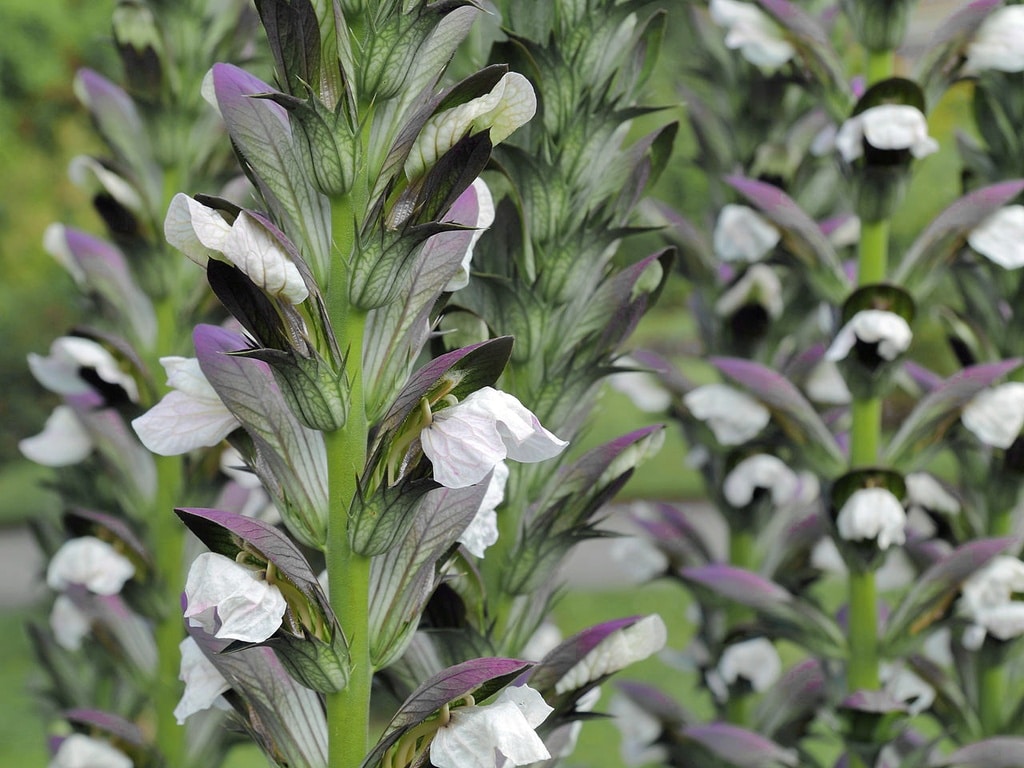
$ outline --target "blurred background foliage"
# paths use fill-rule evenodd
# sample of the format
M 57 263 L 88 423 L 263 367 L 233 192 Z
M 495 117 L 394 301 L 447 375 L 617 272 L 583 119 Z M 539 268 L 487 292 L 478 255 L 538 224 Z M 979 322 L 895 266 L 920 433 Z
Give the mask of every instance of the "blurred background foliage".
M 42 248 L 43 231 L 55 220 L 94 232 L 102 231 L 85 195 L 67 180 L 68 160 L 98 147 L 86 114 L 71 92 L 75 70 L 87 65 L 118 81 L 122 79 L 108 29 L 113 0 L 1 0 L 0 21 L 5 37 L 0 49 L 0 244 L 0 420 L 0 531 L 58 511 L 43 487 L 47 472 L 21 459 L 16 441 L 39 432 L 54 403 L 30 376 L 25 360 L 29 352 L 45 353 L 51 341 L 73 326 L 79 316 L 72 280 Z M 655 195 L 709 231 L 715 214 L 709 207 L 707 182 L 695 162 L 696 145 L 677 86 L 691 46 L 680 12 L 691 0 L 665 0 L 659 4 L 669 10 L 667 37 L 649 101 L 666 109 L 637 122 L 637 137 L 672 118 L 681 122 L 673 160 L 659 180 Z M 46 765 L 45 728 L 31 694 L 32 672 L 23 622 L 32 607 L 0 608 L 8 632 L 0 632 L 0 685 L 10 706 L 0 720 L 0 765 L 39 766 Z M 959 161 L 954 148 L 954 125 L 963 128 L 968 86 L 955 87 L 930 113 L 931 133 L 943 144 L 943 151 L 919 164 L 907 204 L 893 227 L 896 244 L 905 243 L 959 193 Z M 658 611 L 670 628 L 670 647 L 683 647 L 690 631 L 684 616 L 686 605 L 677 588 L 657 587 L 634 592 L 592 592 L 592 598 L 564 602 L 557 615 L 564 634 L 615 616 Z M 682 362 L 699 351 L 693 323 L 685 309 L 687 287 L 678 279 L 642 323 L 634 342 Z M 625 490 L 629 497 L 687 499 L 700 493 L 700 480 L 684 463 L 685 445 L 673 429 L 661 453 L 641 468 Z M 625 396 L 609 390 L 587 440 L 596 443 L 661 419 L 638 411 Z M 595 722 L 583 731 L 580 747 L 569 765 L 618 766 L 618 733 L 610 722 Z M 665 684 L 666 666 L 652 660 L 631 670 L 630 677 Z M 946 0 L 923 0 L 918 13 L 924 22 L 939 18 L 949 9 Z M 658 235 L 650 235 L 630 257 L 638 258 L 662 245 Z M 239 754 L 231 765 L 263 765 L 256 754 Z M 672 672 L 680 676 L 678 690 L 693 690 L 689 672 Z M 686 369 L 699 381 L 702 372 L 690 357 Z M 0 582 L 18 565 L 1 563 Z

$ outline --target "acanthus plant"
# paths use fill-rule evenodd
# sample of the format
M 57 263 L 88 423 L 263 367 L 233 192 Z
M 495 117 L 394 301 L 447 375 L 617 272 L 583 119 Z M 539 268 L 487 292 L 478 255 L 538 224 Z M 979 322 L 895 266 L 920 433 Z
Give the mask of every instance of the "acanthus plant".
M 522 765 L 568 755 L 595 686 L 623 667 L 661 649 L 666 630 L 657 615 L 609 621 L 519 661 L 517 657 L 550 608 L 553 569 L 575 542 L 587 536 L 600 508 L 657 442 L 657 429 L 648 429 L 571 459 L 564 458 L 588 411 L 592 390 L 665 280 L 669 258 L 661 253 L 618 271 L 609 263 L 651 169 L 669 150 L 671 130 L 624 147 L 622 123 L 635 106 L 646 41 L 658 38 L 660 20 L 648 27 L 623 7 L 603 30 L 616 55 L 587 42 L 574 56 L 603 59 L 594 74 L 609 101 L 596 103 L 589 128 L 597 140 L 586 155 L 566 156 L 554 172 L 573 182 L 561 212 L 594 209 L 594 221 L 576 220 L 551 265 L 536 260 L 543 240 L 501 244 L 478 233 L 493 220 L 506 232 L 516 200 L 531 217 L 546 213 L 542 201 L 525 201 L 531 179 L 492 151 L 501 143 L 515 160 L 570 128 L 569 113 L 518 133 L 540 106 L 546 119 L 573 106 L 543 88 L 578 65 L 555 54 L 538 70 L 494 64 L 452 83 L 444 70 L 480 13 L 470 2 L 256 2 L 275 66 L 273 84 L 233 64 L 215 63 L 203 81 L 202 94 L 217 110 L 252 190 L 248 198 L 229 200 L 190 177 L 161 186 L 182 188 L 155 223 L 181 255 L 178 268 L 203 276 L 231 320 L 195 326 L 191 351 L 157 350 L 168 377 L 162 398 L 130 423 L 161 466 L 187 466 L 179 458 L 230 443 L 234 465 L 257 478 L 280 524 L 216 506 L 187 506 L 193 488 L 166 488 L 152 516 L 165 521 L 172 509 L 207 548 L 182 580 L 184 620 L 165 632 L 181 652 L 184 692 L 167 715 L 191 723 L 228 715 L 279 765 L 342 766 L 492 764 L 499 758 Z M 378 741 L 371 738 L 371 695 L 385 684 L 404 701 Z M 471 255 L 489 271 L 525 269 L 527 282 L 497 281 L 493 292 L 473 289 L 480 276 L 465 277 Z M 474 344 L 448 345 L 444 330 L 451 305 L 480 333 Z M 436 624 L 452 600 L 462 601 L 473 618 L 463 627 Z M 529 305 L 536 290 L 552 304 L 508 325 L 510 302 Z M 486 548 L 496 537 L 500 553 L 514 547 L 519 559 L 490 565 Z M 131 757 L 145 765 L 148 734 L 131 731 L 141 745 Z M 209 755 L 162 756 L 176 766 Z M 594 154 L 611 163 L 603 172 L 586 164 Z M 503 193 L 494 207 L 488 182 Z M 515 14 L 504 17 L 514 37 Z
M 652 503 L 637 517 L 667 575 L 689 590 L 699 609 L 695 641 L 684 655 L 710 692 L 716 720 L 702 723 L 674 692 L 626 684 L 615 707 L 637 721 L 622 752 L 673 765 L 995 766 L 1020 761 L 1024 747 L 1015 713 L 1022 705 L 1005 684 L 1020 664 L 1015 588 L 1019 548 L 1019 359 L 1015 328 L 1017 199 L 1024 186 L 1000 109 L 1012 109 L 1018 41 L 1011 30 L 1018 7 L 983 1 L 966 6 L 941 25 L 911 78 L 895 77 L 909 3 L 840 3 L 839 15 L 817 17 L 784 0 L 740 4 L 713 2 L 691 11 L 700 60 L 720 63 L 688 71 L 683 86 L 700 151 L 693 161 L 712 193 L 710 209 L 685 200 L 688 217 L 662 207 L 652 215 L 670 226 L 691 291 L 703 353 L 717 382 L 696 384 L 661 356 L 636 353 L 673 395 L 671 412 L 684 431 L 713 509 Z M 932 200 L 946 207 L 918 232 L 908 231 L 908 187 L 922 158 L 947 146 L 930 135 L 926 115 L 952 84 L 966 80 L 974 85 L 974 110 L 986 147 L 964 138 L 969 187 Z M 855 42 L 864 51 L 865 67 L 850 83 L 836 53 Z M 800 648 L 795 662 L 782 669 L 765 640 Z M 770 93 L 771 116 L 757 110 Z

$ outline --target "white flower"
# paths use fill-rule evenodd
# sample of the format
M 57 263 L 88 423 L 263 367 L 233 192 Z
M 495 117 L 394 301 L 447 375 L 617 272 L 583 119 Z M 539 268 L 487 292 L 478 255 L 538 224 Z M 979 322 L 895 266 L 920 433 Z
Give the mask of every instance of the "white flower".
M 472 393 L 459 403 L 436 411 L 429 426 L 423 429 L 420 436 L 423 452 L 432 463 L 434 479 L 447 488 L 463 488 L 481 482 L 499 462 L 507 458 L 522 462 L 538 462 L 557 456 L 568 444 L 544 428 L 534 414 L 512 395 L 487 386 Z
M 694 417 L 706 423 L 713 433 L 718 442 L 725 446 L 740 445 L 752 439 L 767 426 L 770 420 L 770 412 L 761 403 L 745 393 L 728 385 L 715 383 L 699 387 L 686 394 L 683 399 L 685 405 Z
M 647 538 L 639 536 L 624 536 L 612 540 L 609 550 L 611 558 L 627 579 L 627 585 L 638 585 L 643 584 L 665 574 L 670 566 L 669 558 Z
M 141 197 L 135 188 L 124 178 L 112 171 L 91 156 L 79 155 L 71 159 L 68 168 L 68 175 L 72 183 L 94 196 L 101 191 L 111 197 L 124 208 L 133 212 L 140 213 L 144 211 L 144 205 Z
M 709 9 L 713 21 L 720 26 L 727 28 L 725 43 L 729 49 L 740 49 L 741 55 L 752 64 L 773 71 L 784 64 L 795 55 L 795 48 L 786 39 L 781 28 L 768 16 L 755 5 L 733 0 L 711 0 Z
M 753 209 L 744 205 L 728 204 L 723 207 L 718 216 L 713 234 L 713 249 L 716 256 L 726 262 L 758 262 L 771 252 L 781 239 L 781 232 Z
M 1012 556 L 996 556 L 985 566 L 970 576 L 961 587 L 960 611 L 973 622 L 973 626 L 965 635 L 963 644 L 971 650 L 978 650 L 986 633 L 1002 640 L 1007 640 L 1024 634 L 1024 602 L 1013 598 L 1024 591 L 1024 562 Z
M 660 721 L 625 696 L 615 696 L 610 702 L 608 710 L 621 734 L 620 755 L 627 766 L 635 766 L 667 762 L 668 754 L 665 747 L 654 743 L 661 735 L 663 729 Z
M 827 405 L 844 405 L 850 403 L 852 399 L 852 395 L 837 365 L 833 361 L 822 359 L 811 370 L 805 383 L 805 389 L 808 396 L 813 401 Z
M 83 426 L 73 409 L 66 405 L 58 405 L 47 419 L 41 433 L 19 441 L 19 449 L 24 456 L 35 463 L 50 467 L 58 467 L 69 466 L 81 462 L 92 452 L 94 445 L 92 438 Z
M 609 376 L 606 380 L 611 388 L 626 395 L 639 410 L 648 413 L 664 413 L 672 403 L 672 396 L 663 385 L 657 373 L 641 370 L 626 370 Z M 625 355 L 616 362 L 616 368 L 645 368 L 646 364 Z
M 725 648 L 718 663 L 717 670 L 723 681 L 730 686 L 742 678 L 747 681 L 755 692 L 764 692 L 779 678 L 782 668 L 781 659 L 773 643 L 763 636 L 731 644 Z
M 909 715 L 914 716 L 928 709 L 934 701 L 936 696 L 934 688 L 915 673 L 909 668 L 901 664 L 883 664 L 880 670 L 880 675 L 885 691 L 898 701 L 906 703 Z
M 60 594 L 55 598 L 49 617 L 49 623 L 55 639 L 58 645 L 67 650 L 74 651 L 79 650 L 85 637 L 89 634 L 91 627 L 91 622 L 88 616 L 79 609 L 71 598 L 64 594 Z
M 972 41 L 967 47 L 966 54 L 965 71 L 975 73 L 985 70 L 993 70 L 1005 72 L 1024 72 L 1024 7 L 1016 5 L 1000 7 L 988 15 L 978 28 Z
M 961 420 L 964 426 L 986 446 L 1008 449 L 1018 437 L 1024 425 L 1024 383 L 1016 382 L 1009 382 L 985 390 L 974 396 L 961 412 Z
M 483 499 L 474 519 L 461 535 L 458 540 L 470 553 L 479 558 L 484 557 L 486 548 L 494 544 L 498 539 L 499 534 L 496 509 L 504 501 L 506 484 L 509 474 L 509 467 L 502 461 L 495 465 Z
M 782 283 L 774 270 L 763 264 L 752 264 L 735 283 L 722 294 L 715 304 L 715 313 L 721 317 L 730 317 L 746 305 L 759 304 L 771 319 L 779 318 L 784 308 Z
M 768 454 L 755 454 L 739 462 L 726 476 L 723 486 L 723 494 L 730 505 L 739 509 L 752 503 L 756 490 L 761 489 L 769 491 L 774 505 L 781 506 L 794 499 L 799 488 L 799 478 L 786 464 L 776 457 Z
M 553 710 L 538 692 L 524 685 L 505 688 L 490 705 L 458 707 L 451 710 L 449 721 L 435 733 L 430 745 L 430 762 L 438 768 L 493 768 L 497 765 L 495 751 L 514 766 L 527 765 L 536 761 L 549 759 L 551 755 L 535 730 Z
M 205 710 L 223 701 L 221 695 L 232 687 L 214 665 L 206 656 L 192 637 L 186 637 L 179 645 L 181 656 L 179 679 L 185 683 L 182 696 L 173 713 L 179 725 L 184 724 L 186 718 L 197 712 Z
M 559 679 L 554 690 L 559 694 L 580 688 L 593 681 L 623 669 L 633 663 L 647 658 L 664 647 L 667 637 L 667 628 L 659 615 L 651 614 L 632 624 L 616 630 L 607 635 Z
M 308 297 L 308 289 L 295 263 L 271 231 L 250 214 L 243 210 L 230 225 L 217 210 L 202 204 L 185 194 L 178 192 L 171 201 L 165 222 L 164 230 L 167 241 L 203 267 L 211 257 L 232 264 L 247 275 L 255 284 L 271 295 L 282 298 L 293 304 L 299 304 Z
M 833 362 L 844 359 L 859 341 L 865 344 L 877 344 L 877 355 L 888 362 L 894 360 L 909 347 L 912 339 L 912 332 L 906 320 L 895 313 L 883 310 L 868 309 L 857 312 L 840 330 L 825 354 L 824 359 Z
M 839 513 L 836 522 L 839 536 L 846 540 L 858 541 L 865 540 L 875 540 L 878 547 L 883 550 L 893 544 L 902 545 L 905 540 L 906 513 L 900 501 L 887 489 L 874 487 L 857 490 L 847 499 Z
M 62 395 L 74 395 L 95 391 L 94 386 L 81 375 L 84 370 L 90 370 L 103 382 L 121 387 L 134 403 L 138 398 L 138 389 L 134 378 L 122 370 L 117 362 L 107 349 L 91 339 L 70 336 L 56 338 L 52 343 L 49 356 L 42 356 L 32 353 L 28 355 L 29 368 L 39 383 L 50 391 Z
M 1008 270 L 1024 267 L 1024 206 L 1018 204 L 1003 207 L 985 219 L 968 234 L 967 241 L 971 248 L 1001 267 Z
M 107 742 L 83 734 L 75 733 L 63 739 L 56 753 L 48 764 L 48 768 L 133 768 L 133 760 Z
M 488 130 L 491 144 L 496 146 L 533 117 L 537 106 L 536 96 L 530 82 L 520 74 L 510 71 L 498 81 L 490 92 L 465 103 L 433 115 L 427 121 L 417 136 L 405 164 L 406 176 L 411 179 L 417 179 L 446 152 L 465 136 Z
M 920 158 L 938 151 L 939 143 L 928 135 L 927 121 L 923 113 L 915 107 L 902 104 L 883 104 L 868 109 L 848 119 L 841 125 L 835 140 L 836 146 L 845 161 L 852 162 L 863 155 L 865 143 L 878 150 L 909 150 L 914 157 Z
M 215 553 L 202 553 L 192 563 L 187 577 L 185 589 L 187 606 L 183 614 L 192 626 L 200 626 L 208 633 L 222 639 L 233 639 L 250 642 L 261 642 L 269 638 L 281 625 L 287 604 L 279 588 L 263 580 L 255 570 L 245 567 L 226 557 Z
M 123 586 L 135 573 L 135 568 L 131 561 L 119 552 L 109 543 L 92 536 L 84 536 L 68 540 L 57 551 L 51 559 L 47 569 L 47 584 L 53 590 L 62 591 L 72 584 L 82 585 L 95 594 L 110 595 L 119 593 Z
M 472 259 L 475 246 L 486 229 L 494 223 L 495 211 L 492 194 L 483 179 L 478 177 L 466 191 L 461 195 L 443 220 L 475 228 L 469 235 L 459 272 L 451 278 L 444 288 L 446 292 L 456 291 L 468 286 Z M 454 237 L 465 238 L 467 233 L 458 232 L 436 234 L 432 239 Z
M 945 489 L 931 474 L 924 472 L 912 472 L 905 477 L 906 493 L 906 502 L 908 510 L 915 509 L 921 509 L 953 515 L 958 514 L 961 508 L 960 502 Z
M 132 425 L 143 444 L 154 453 L 167 456 L 182 454 L 197 448 L 214 446 L 239 426 L 239 422 L 223 403 L 203 373 L 196 358 L 164 357 L 160 361 L 168 375 L 167 384 L 173 389 L 145 414 L 133 420 Z

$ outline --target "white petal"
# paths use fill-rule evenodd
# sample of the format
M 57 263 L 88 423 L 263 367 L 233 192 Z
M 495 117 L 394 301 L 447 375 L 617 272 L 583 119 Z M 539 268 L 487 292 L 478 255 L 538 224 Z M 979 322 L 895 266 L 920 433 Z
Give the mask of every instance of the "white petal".
M 26 458 L 44 466 L 59 467 L 74 465 L 84 460 L 92 452 L 94 444 L 89 434 L 82 425 L 71 406 L 58 405 L 48 418 L 41 433 L 19 441 L 19 449 Z
M 493 197 L 487 185 L 479 176 L 453 206 L 445 220 L 475 228 L 468 239 L 465 251 L 460 266 L 459 272 L 451 278 L 444 289 L 447 293 L 460 290 L 468 285 L 473 254 L 475 246 L 484 233 L 494 222 L 495 212 Z M 450 215 L 458 209 L 463 198 L 472 198 L 475 215 L 472 220 L 462 220 L 457 216 Z M 466 233 L 462 232 L 442 233 L 433 237 L 440 238 L 455 236 L 464 237 Z
M 608 710 L 621 734 L 620 754 L 626 766 L 638 766 L 653 763 L 662 763 L 667 761 L 668 755 L 664 746 L 653 744 L 661 735 L 662 723 L 625 696 L 615 696 L 610 702 Z
M 1004 206 L 987 218 L 967 235 L 967 243 L 976 251 L 1004 269 L 1017 269 L 1024 265 L 1024 206 L 1020 205 Z
M 54 601 L 49 618 L 49 623 L 57 644 L 66 650 L 75 651 L 80 649 L 84 638 L 88 636 L 91 629 L 91 622 L 88 616 L 79 609 L 71 598 L 64 594 L 59 594 Z
M 781 240 L 781 232 L 753 209 L 747 206 L 727 203 L 720 211 L 713 234 L 713 246 L 716 256 L 726 262 L 742 261 L 751 262 L 759 261 L 769 254 Z
M 824 356 L 825 361 L 835 362 L 844 359 L 853 348 L 858 340 L 866 344 L 877 344 L 877 354 L 885 360 L 892 361 L 909 348 L 912 338 L 912 332 L 908 323 L 900 316 L 892 312 L 872 309 L 859 311 L 840 330 Z
M 757 454 L 740 461 L 727 476 L 723 485 L 723 493 L 727 501 L 734 507 L 743 508 L 752 502 L 756 490 L 761 489 L 770 491 L 774 506 L 780 506 L 795 498 L 799 483 L 796 474 L 783 462 L 775 456 L 764 454 Z
M 845 405 L 851 402 L 852 396 L 838 367 L 833 361 L 822 359 L 811 371 L 805 383 L 806 393 L 811 400 L 827 405 Z
M 1024 72 L 1024 7 L 1013 5 L 999 8 L 990 13 L 978 28 L 972 41 L 966 48 L 966 56 L 965 71 L 975 73 L 988 69 L 1006 72 Z
M 192 637 L 186 637 L 179 645 L 181 656 L 179 679 L 185 684 L 181 699 L 173 711 L 179 725 L 184 724 L 186 718 L 195 713 L 210 708 L 219 697 L 232 687 L 202 651 Z
M 508 465 L 500 461 L 493 469 L 483 501 L 473 520 L 458 540 L 474 557 L 483 558 L 486 549 L 498 540 L 499 534 L 496 509 L 504 500 L 506 483 L 509 475 Z
M 495 749 L 514 765 L 519 766 L 550 758 L 550 754 L 534 729 L 553 711 L 536 691 L 526 686 L 506 688 L 491 705 L 463 707 L 452 710 L 449 722 L 437 731 L 430 745 L 430 760 L 438 768 L 495 768 Z
M 694 417 L 705 422 L 712 431 L 719 443 L 726 446 L 740 445 L 752 439 L 766 427 L 770 420 L 770 412 L 759 402 L 745 393 L 728 385 L 722 384 L 712 384 L 699 387 L 686 394 L 683 399 L 686 406 Z
M 82 585 L 95 594 L 110 595 L 119 593 L 125 582 L 135 574 L 135 566 L 110 544 L 91 535 L 70 539 L 61 546 L 51 559 L 47 569 L 47 584 L 51 589 L 62 591 L 72 584 Z
M 667 637 L 667 631 L 663 621 L 657 614 L 651 614 L 631 625 L 611 633 L 602 640 L 582 659 L 573 666 L 556 684 L 555 691 L 559 694 L 579 688 L 604 676 L 620 670 L 633 663 L 647 658 L 664 647 Z
M 835 135 L 834 144 L 841 157 L 847 162 L 852 162 L 863 155 L 863 142 L 864 138 L 862 113 L 848 119 L 841 124 Z
M 765 264 L 752 264 L 739 279 L 719 297 L 715 304 L 715 313 L 721 317 L 729 317 L 745 306 L 756 304 L 762 307 L 770 318 L 776 319 L 781 315 L 784 308 L 782 283 L 775 271 Z
M 244 210 L 236 219 L 230 229 L 230 233 L 224 241 L 222 250 L 225 258 L 247 275 L 255 284 L 273 296 L 282 298 L 293 304 L 299 304 L 308 297 L 309 291 L 297 267 L 278 241 L 268 230 Z
M 728 31 L 725 40 L 726 46 L 733 49 L 740 49 L 742 56 L 751 63 L 769 70 L 777 69 L 794 56 L 796 52 L 794 47 L 786 40 L 780 27 L 768 16 L 755 5 L 731 0 L 711 0 L 709 8 L 713 21 L 720 26 L 726 27 Z
M 261 642 L 273 635 L 281 625 L 287 604 L 279 588 L 259 578 L 256 572 L 216 553 L 203 553 L 196 558 L 189 570 L 185 588 L 187 607 L 184 613 L 185 618 L 198 620 L 206 631 L 222 639 L 235 639 L 250 642 Z M 212 622 L 211 608 L 219 622 L 219 627 Z
M 941 483 L 928 473 L 924 472 L 915 472 L 907 475 L 905 479 L 908 507 L 917 507 L 947 514 L 959 514 L 961 507 L 959 501 L 945 489 Z
M 63 395 L 73 395 L 93 391 L 93 386 L 82 377 L 82 369 L 91 369 L 102 381 L 122 387 L 133 402 L 138 400 L 138 390 L 134 378 L 122 370 L 113 355 L 102 345 L 90 339 L 65 335 L 53 340 L 48 357 L 29 353 L 28 360 L 30 369 L 38 382 L 52 392 Z
M 132 426 L 142 443 L 153 453 L 166 456 L 179 455 L 201 447 L 211 447 L 217 444 L 238 427 L 239 423 L 220 401 L 216 403 L 193 399 L 181 392 L 171 391 L 146 413 L 132 421 Z
M 477 484 L 483 480 L 496 464 L 506 458 L 507 450 L 493 418 L 486 414 L 459 410 L 461 403 L 438 411 L 433 416 L 432 423 L 420 433 L 423 452 L 432 463 L 434 479 L 447 488 L 462 488 Z
M 185 194 L 179 193 L 172 198 L 164 224 L 164 234 L 168 242 L 198 264 L 205 265 L 209 258 L 221 259 L 225 243 L 231 232 L 231 226 L 218 211 L 202 204 Z
M 868 144 L 878 149 L 887 150 L 898 150 L 909 149 L 915 157 L 921 157 L 938 151 L 939 147 L 937 142 L 928 136 L 926 118 L 920 110 L 913 106 L 901 104 L 884 104 L 867 109 L 862 113 L 864 137 Z
M 494 420 L 508 453 L 508 458 L 521 462 L 532 463 L 550 459 L 562 452 L 568 443 L 558 438 L 541 425 L 537 417 L 512 395 L 489 387 L 485 387 L 470 394 L 461 404 L 466 410 L 489 414 Z
M 58 223 L 51 223 L 44 232 L 43 241 L 44 250 L 48 253 L 62 266 L 67 270 L 77 284 L 81 286 L 86 282 L 87 277 L 85 272 L 74 257 L 68 245 L 65 226 Z
M 854 492 L 844 504 L 837 517 L 836 523 L 839 536 L 847 540 L 875 540 L 878 547 L 884 550 L 893 544 L 902 545 L 905 540 L 906 513 L 900 501 L 890 492 L 883 488 L 865 488 Z
M 56 753 L 49 763 L 47 768 L 133 768 L 133 760 L 107 742 L 79 733 L 74 733 L 63 739 Z
M 929 708 L 935 699 L 935 689 L 910 669 L 902 665 L 883 665 L 881 674 L 885 690 L 898 701 L 907 703 L 910 716 L 917 715 Z
M 1003 606 L 980 614 L 977 618 L 979 624 L 985 628 L 987 633 L 1001 640 L 1007 640 L 1024 635 L 1024 602 L 1014 601 Z
M 974 397 L 964 408 L 961 414 L 961 420 L 965 427 L 986 446 L 1008 449 L 1019 435 L 1024 425 L 1024 383 L 1010 382 L 983 391 Z
M 439 158 L 467 134 L 490 130 L 491 143 L 496 145 L 519 127 L 529 121 L 536 112 L 536 97 L 530 82 L 519 73 L 509 72 L 498 81 L 490 92 L 470 101 L 432 116 L 423 127 L 417 137 L 406 161 L 405 172 L 410 179 L 418 178 Z
M 106 168 L 103 164 L 88 156 L 81 155 L 73 158 L 69 164 L 68 173 L 70 179 L 77 186 L 91 193 L 102 190 L 108 194 L 123 207 L 134 212 L 142 212 L 144 208 L 141 197 L 134 187 L 122 177 Z
M 1003 555 L 994 558 L 987 564 L 966 579 L 961 588 L 962 595 L 960 605 L 962 611 L 979 623 L 978 617 L 985 613 L 1009 604 L 1013 599 L 1014 594 L 1024 592 L 1024 563 L 1015 557 Z
M 724 650 L 717 666 L 718 672 L 726 683 L 732 684 L 741 678 L 746 679 L 757 693 L 767 690 L 781 675 L 782 667 L 781 659 L 772 642 L 766 638 L 759 637 L 731 644 Z
M 643 371 L 627 371 L 620 373 L 615 373 L 607 378 L 608 386 L 626 395 L 639 410 L 648 413 L 663 413 L 668 409 L 672 401 L 671 395 L 664 387 L 656 374 Z M 629 367 L 638 364 L 629 358 L 623 358 L 618 361 L 617 367 Z

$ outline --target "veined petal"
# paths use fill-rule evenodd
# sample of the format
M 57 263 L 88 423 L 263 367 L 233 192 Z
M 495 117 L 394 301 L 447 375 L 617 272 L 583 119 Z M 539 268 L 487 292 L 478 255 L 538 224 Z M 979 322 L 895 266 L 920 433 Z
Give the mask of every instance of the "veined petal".
M 964 408 L 961 414 L 962 424 L 985 445 L 1005 449 L 1009 448 L 1017 438 L 1024 427 L 1024 383 L 1016 382 L 1008 382 L 983 391 L 974 397 Z
M 231 232 L 231 226 L 218 211 L 205 205 L 182 193 L 178 193 L 172 198 L 164 224 L 164 235 L 169 243 L 197 263 L 204 266 L 209 258 L 221 258 L 225 243 Z
M 967 236 L 967 241 L 970 247 L 994 263 L 1008 270 L 1024 267 L 1024 205 L 1010 205 L 1001 208 L 973 229 Z
M 160 360 L 168 376 L 167 382 L 173 389 L 146 413 L 132 421 L 132 426 L 147 449 L 159 455 L 179 455 L 201 447 L 213 447 L 239 426 L 239 422 L 223 403 L 203 374 L 196 358 L 166 357 Z
M 71 159 L 68 169 L 68 175 L 72 183 L 92 194 L 102 190 L 127 210 L 138 213 L 143 211 L 144 205 L 138 192 L 128 181 L 90 156 L 79 155 Z
M 19 441 L 19 449 L 26 458 L 43 466 L 56 467 L 70 466 L 79 463 L 89 456 L 94 447 L 93 440 L 83 426 L 72 408 L 66 405 L 58 405 L 47 419 L 42 432 L 34 436 Z
M 226 557 L 215 553 L 203 553 L 196 558 L 189 570 L 185 588 L 187 606 L 183 616 L 217 638 L 259 643 L 267 639 L 281 626 L 287 603 L 279 588 L 261 579 L 256 571 L 245 567 Z
M 485 387 L 472 393 L 460 404 L 467 411 L 489 414 L 495 423 L 507 450 L 509 458 L 521 462 L 532 463 L 552 458 L 562 452 L 568 443 L 560 439 L 543 427 L 537 417 L 512 395 L 490 387 Z
M 225 258 L 239 268 L 258 286 L 271 295 L 283 298 L 293 304 L 301 303 L 308 297 L 309 291 L 296 265 L 269 231 L 243 210 L 230 228 L 230 233 L 224 241 L 222 250 Z
M 449 280 L 444 289 L 447 293 L 462 289 L 468 285 L 474 247 L 486 229 L 493 224 L 495 216 L 493 198 L 489 188 L 482 178 L 478 177 L 466 191 L 457 199 L 444 220 L 475 228 L 472 232 L 451 232 L 441 233 L 433 238 L 459 238 L 466 241 L 466 246 L 458 273 Z
M 135 568 L 131 561 L 120 553 L 109 543 L 92 536 L 84 536 L 71 539 L 64 543 L 51 558 L 47 570 L 47 584 L 53 590 L 62 591 L 72 584 L 82 585 L 95 594 L 110 595 L 119 593 L 123 586 L 135 573 Z
M 580 688 L 587 684 L 607 675 L 618 671 L 633 663 L 647 658 L 663 648 L 667 639 L 667 630 L 661 617 L 656 614 L 651 614 L 628 626 L 616 630 L 605 637 L 578 662 L 558 680 L 555 687 L 556 693 L 562 693 Z
M 181 699 L 173 711 L 179 725 L 184 724 L 186 718 L 195 713 L 210 708 L 231 686 L 209 659 L 205 655 L 192 637 L 186 637 L 179 645 L 181 656 L 179 679 L 185 684 Z
M 553 710 L 538 692 L 526 686 L 513 686 L 503 690 L 491 705 L 454 708 L 451 712 L 449 722 L 436 732 L 430 746 L 430 760 L 438 768 L 495 768 L 495 749 L 516 767 L 551 758 L 549 752 L 535 730 Z
M 493 418 L 485 414 L 468 411 L 464 412 L 457 411 L 457 405 L 439 411 L 434 414 L 431 424 L 421 432 L 420 438 L 423 451 L 432 464 L 434 480 L 449 488 L 463 488 L 481 482 L 496 464 L 507 457 L 507 451 Z
M 494 466 L 481 506 L 474 518 L 458 540 L 474 557 L 483 558 L 486 549 L 498 540 L 499 534 L 496 509 L 504 500 L 509 469 L 506 463 L 502 461 Z
M 490 130 L 490 138 L 493 145 L 500 143 L 519 127 L 529 121 L 536 112 L 536 96 L 532 86 L 526 78 L 517 73 L 509 72 L 498 81 L 490 92 L 465 103 L 432 116 L 423 127 L 417 137 L 406 161 L 405 172 L 410 179 L 418 178 L 439 158 L 467 134 Z

